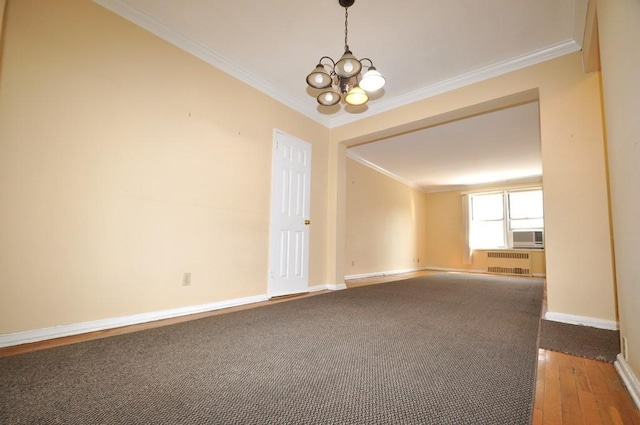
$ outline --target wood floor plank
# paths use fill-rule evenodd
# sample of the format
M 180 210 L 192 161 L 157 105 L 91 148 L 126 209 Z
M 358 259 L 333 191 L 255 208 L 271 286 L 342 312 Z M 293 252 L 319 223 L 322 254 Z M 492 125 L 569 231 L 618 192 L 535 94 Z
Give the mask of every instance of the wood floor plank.
M 586 366 L 583 358 L 577 357 L 572 357 L 571 362 L 575 377 L 578 395 L 583 422 L 586 425 L 601 425 L 602 423 L 598 410 L 598 406 L 593 393 L 590 381 L 586 372 Z
M 581 425 L 583 422 L 582 417 L 582 413 L 578 396 L 576 377 L 572 363 L 571 356 L 565 355 L 559 356 L 559 364 L 562 412 L 563 424 L 572 425 Z
M 617 408 L 613 406 L 609 406 L 607 410 L 608 410 L 609 417 L 611 418 L 613 424 L 616 425 L 625 425 L 625 421 L 621 418 L 620 412 Z
M 610 414 L 615 420 L 621 420 L 623 424 L 640 425 L 640 412 L 631 398 L 627 390 L 624 386 L 614 366 L 608 363 L 600 362 L 599 367 L 605 380 L 606 385 L 614 405 Z
M 533 414 L 532 425 L 543 425 L 543 410 L 539 408 L 534 408 Z
M 545 425 L 558 424 L 562 424 L 563 417 L 562 412 L 560 377 L 559 364 L 558 357 L 547 354 L 545 360 L 545 386 L 543 416 L 543 422 Z
M 580 402 L 582 412 L 583 416 L 583 423 L 586 425 L 603 425 L 600 414 L 598 410 L 598 405 L 596 400 L 594 394 L 588 391 L 579 390 L 578 394 Z
M 544 350 L 540 349 L 538 352 L 538 359 L 537 368 L 536 383 L 534 399 L 534 408 L 538 409 L 542 412 L 544 398 L 545 380 L 545 369 L 546 361 L 545 363 L 546 355 Z M 539 419 L 542 420 L 542 417 Z
M 611 415 L 611 410 L 608 408 L 615 405 L 610 395 L 609 390 L 603 375 L 599 362 L 595 360 L 585 359 L 584 362 L 586 366 L 585 370 L 586 370 L 589 381 L 593 390 L 593 393 L 598 405 L 598 410 L 603 424 L 608 425 L 614 425 L 615 423 Z
M 572 357 L 572 367 L 574 368 L 574 372 L 576 376 L 576 379 L 578 390 L 586 391 L 592 393 L 592 389 L 588 377 L 586 373 L 586 366 L 583 358 L 579 357 Z

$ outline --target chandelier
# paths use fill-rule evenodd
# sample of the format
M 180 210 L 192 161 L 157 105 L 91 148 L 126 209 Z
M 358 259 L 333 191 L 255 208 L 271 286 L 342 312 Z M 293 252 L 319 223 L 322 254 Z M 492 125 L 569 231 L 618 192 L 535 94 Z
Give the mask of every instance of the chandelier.
M 345 38 L 344 53 L 338 62 L 327 56 L 321 57 L 315 68 L 306 78 L 307 84 L 314 89 L 329 89 L 320 93 L 317 97 L 318 103 L 323 106 L 331 106 L 337 104 L 344 95 L 344 100 L 347 104 L 356 106 L 365 104 L 369 99 L 368 94 L 377 91 L 385 85 L 385 78 L 378 72 L 369 58 L 357 59 L 350 50 L 348 44 L 348 8 L 354 4 L 355 0 L 338 0 L 340 5 L 345 8 Z

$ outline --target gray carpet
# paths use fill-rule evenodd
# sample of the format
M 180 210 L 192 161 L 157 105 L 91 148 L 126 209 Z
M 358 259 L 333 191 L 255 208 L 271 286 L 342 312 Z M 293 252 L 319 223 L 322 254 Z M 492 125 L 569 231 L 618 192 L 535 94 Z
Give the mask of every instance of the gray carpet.
M 600 329 L 591 327 L 574 325 L 552 321 L 545 320 L 541 320 L 539 346 L 541 348 L 596 360 L 605 361 L 611 363 L 615 362 L 617 354 L 620 353 L 620 336 L 619 331 Z
M 155 329 L 0 359 L 0 424 L 30 424 L 453 424 L 530 424 L 536 372 L 538 323 L 543 289 L 542 280 L 441 274 L 403 281 L 357 288 L 285 302 Z

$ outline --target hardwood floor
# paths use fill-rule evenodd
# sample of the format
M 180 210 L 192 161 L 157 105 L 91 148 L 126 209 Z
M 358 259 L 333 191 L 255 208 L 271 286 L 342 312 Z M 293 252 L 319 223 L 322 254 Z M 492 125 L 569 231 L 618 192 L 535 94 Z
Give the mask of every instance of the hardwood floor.
M 621 424 L 640 425 L 640 414 L 612 364 L 545 350 L 539 350 L 533 425 L 612 424 L 616 425 Z
M 640 414 L 612 364 L 540 349 L 538 356 L 538 365 L 533 418 L 532 425 L 640 425 Z M 147 329 L 254 307 L 276 302 L 287 302 L 289 299 L 278 299 L 244 306 L 125 327 L 19 346 L 0 349 L 0 357 L 4 357 L 79 342 Z M 355 280 L 346 282 L 349 288 L 398 280 L 424 275 L 433 272 L 419 272 L 400 275 L 387 276 Z M 300 296 L 313 296 L 323 292 L 318 292 Z

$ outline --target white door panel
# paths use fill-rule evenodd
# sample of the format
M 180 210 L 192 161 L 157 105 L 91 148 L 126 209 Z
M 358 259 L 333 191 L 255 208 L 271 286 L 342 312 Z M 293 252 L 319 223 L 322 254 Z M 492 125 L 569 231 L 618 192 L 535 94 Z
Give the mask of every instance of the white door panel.
M 275 296 L 308 291 L 308 269 L 309 225 L 311 157 L 311 144 L 278 131 L 274 131 L 274 136 L 272 185 L 270 249 L 269 296 Z

